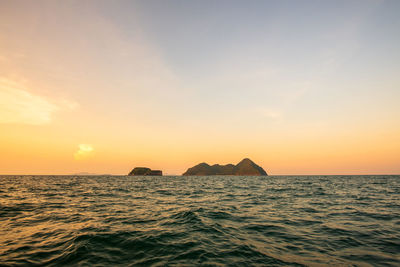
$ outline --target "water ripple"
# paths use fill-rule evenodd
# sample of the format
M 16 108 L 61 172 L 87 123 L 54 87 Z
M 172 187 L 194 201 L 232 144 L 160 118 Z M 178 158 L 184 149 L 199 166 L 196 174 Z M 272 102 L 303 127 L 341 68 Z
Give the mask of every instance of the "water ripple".
M 228 176 L 196 177 L 57 176 L 0 176 L 0 265 L 14 266 L 27 265 L 67 266 L 76 265 L 120 266 L 143 265 L 193 265 L 318 266 L 322 265 L 371 266 L 400 266 L 400 176 L 298 176 L 238 177 Z

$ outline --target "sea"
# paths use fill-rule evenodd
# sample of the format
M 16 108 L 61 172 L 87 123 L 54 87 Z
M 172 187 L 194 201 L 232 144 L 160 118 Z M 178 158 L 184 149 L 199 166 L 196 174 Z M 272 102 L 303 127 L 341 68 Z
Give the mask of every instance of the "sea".
M 7 266 L 400 266 L 400 176 L 364 176 L 199 176 L 195 177 L 161 176 L 0 176 L 0 266 Z

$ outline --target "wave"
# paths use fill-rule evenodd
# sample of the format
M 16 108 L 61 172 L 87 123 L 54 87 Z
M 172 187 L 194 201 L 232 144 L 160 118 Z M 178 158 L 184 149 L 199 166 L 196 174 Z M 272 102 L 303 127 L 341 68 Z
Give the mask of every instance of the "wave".
M 399 265 L 400 241 L 400 192 L 392 188 L 400 188 L 400 176 L 374 176 L 272 177 L 265 178 L 251 177 L 169 177 L 155 178 L 93 176 L 89 177 L 37 176 L 3 176 L 0 181 L 0 263 L 7 266 L 38 265 L 57 266 L 86 265 L 111 266 L 142 265 L 259 265 L 266 266 L 353 265 Z

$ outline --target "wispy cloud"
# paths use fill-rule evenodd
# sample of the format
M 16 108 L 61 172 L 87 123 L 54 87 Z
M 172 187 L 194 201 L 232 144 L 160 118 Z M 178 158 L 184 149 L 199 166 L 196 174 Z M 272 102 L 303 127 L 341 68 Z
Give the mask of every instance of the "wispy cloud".
M 59 107 L 41 96 L 33 94 L 26 90 L 27 89 L 15 82 L 4 78 L 0 78 L 0 123 L 14 123 L 21 124 L 40 125 L 50 123 L 52 119 L 52 115 Z
M 89 144 L 79 144 L 78 149 L 74 154 L 74 158 L 77 160 L 81 160 L 89 157 L 93 154 L 94 150 L 94 148 Z
M 5 124 L 17 124 L 40 125 L 47 124 L 52 121 L 54 112 L 61 109 L 75 109 L 78 105 L 77 103 L 66 99 L 54 100 L 50 100 L 45 97 L 32 93 L 24 86 L 22 82 L 17 82 L 6 78 L 0 77 L 0 123 Z

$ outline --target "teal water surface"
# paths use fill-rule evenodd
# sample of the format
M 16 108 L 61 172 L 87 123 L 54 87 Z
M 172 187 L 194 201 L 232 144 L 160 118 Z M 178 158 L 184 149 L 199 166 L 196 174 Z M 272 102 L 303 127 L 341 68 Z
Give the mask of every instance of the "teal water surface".
M 69 176 L 0 176 L 0 265 L 9 266 L 31 265 L 68 266 L 82 265 L 109 266 L 149 265 L 160 266 L 226 265 L 233 266 L 318 266 L 324 265 L 359 266 L 400 266 L 400 176 L 279 176 L 257 177 L 221 176 L 187 177 Z

